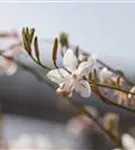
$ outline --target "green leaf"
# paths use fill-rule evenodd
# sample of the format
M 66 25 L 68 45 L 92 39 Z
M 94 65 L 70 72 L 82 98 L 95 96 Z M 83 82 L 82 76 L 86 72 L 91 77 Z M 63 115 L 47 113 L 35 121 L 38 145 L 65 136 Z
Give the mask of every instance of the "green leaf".
M 29 46 L 28 48 L 28 44 L 26 36 L 25 28 L 23 28 L 22 33 L 23 41 L 24 47 L 27 51 L 28 53 Z
M 27 49 L 26 39 L 25 38 L 25 28 L 23 28 L 22 31 L 22 36 L 23 40 L 24 48 Z
M 95 68 L 93 71 L 93 80 L 96 81 L 97 81 L 97 72 Z
M 25 36 L 27 40 L 28 45 L 30 45 L 30 41 L 29 36 L 30 36 L 29 29 L 30 28 L 26 27 L 25 32 Z
M 56 63 L 57 58 L 58 44 L 58 39 L 56 37 L 54 41 L 53 52 L 52 57 L 55 67 L 58 68 L 57 64 Z
M 121 87 L 121 81 L 120 83 L 121 77 L 120 75 L 117 76 L 116 85 L 117 87 Z
M 38 40 L 37 35 L 34 40 L 34 43 L 35 53 L 38 61 L 40 62 L 40 56 L 39 51 Z
M 119 69 L 116 70 L 117 74 L 118 74 L 122 76 L 124 75 L 123 71 Z
M 28 35 L 28 27 L 27 29 L 23 28 L 22 33 L 23 41 L 25 50 L 27 51 L 30 56 L 31 54 L 31 47 L 29 46 L 31 46 L 29 42 Z
M 35 31 L 35 29 L 33 27 L 31 30 L 30 28 L 30 32 L 29 39 L 30 43 L 32 43 Z
M 69 47 L 68 38 L 68 34 L 64 32 L 63 31 L 60 35 L 59 39 L 60 41 L 61 46 L 63 47 L 67 47 L 68 48 Z

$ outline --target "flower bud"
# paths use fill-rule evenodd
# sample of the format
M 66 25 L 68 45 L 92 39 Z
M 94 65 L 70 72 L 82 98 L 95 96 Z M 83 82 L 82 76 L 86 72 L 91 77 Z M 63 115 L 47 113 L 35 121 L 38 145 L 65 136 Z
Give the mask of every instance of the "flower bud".
M 130 92 L 135 93 L 135 86 L 133 86 L 130 91 Z M 133 95 L 132 94 L 128 94 L 128 97 L 129 99 L 132 98 Z

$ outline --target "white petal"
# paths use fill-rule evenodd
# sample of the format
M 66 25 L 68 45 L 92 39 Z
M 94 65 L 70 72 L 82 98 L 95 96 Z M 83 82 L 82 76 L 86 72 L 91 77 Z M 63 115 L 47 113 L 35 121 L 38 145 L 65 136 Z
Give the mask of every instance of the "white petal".
M 107 79 L 112 75 L 112 72 L 107 69 L 108 68 L 103 68 L 99 73 L 99 78 L 101 82 L 103 82 Z
M 127 150 L 131 150 L 135 149 L 135 139 L 131 136 L 128 134 L 123 134 L 122 139 L 122 143 L 125 149 Z
M 3 56 L 8 57 L 13 57 L 13 51 L 11 50 L 7 50 L 9 51 L 5 51 L 3 54 Z
M 30 135 L 24 134 L 22 135 L 17 139 L 10 142 L 9 143 L 9 149 L 13 150 L 14 149 L 31 149 L 32 147 L 32 139 Z
M 56 89 L 56 93 L 59 95 L 65 96 L 72 97 L 72 91 L 66 91 L 63 89 L 59 87 L 59 88 Z
M 44 136 L 39 134 L 39 136 L 38 134 L 35 138 L 35 145 L 37 146 L 34 148 L 39 150 L 40 149 L 45 149 L 43 150 L 48 149 L 52 149 L 53 147 L 53 143 L 49 140 L 50 139 Z M 34 143 L 33 142 L 33 144 L 34 144 Z
M 73 82 L 74 84 L 73 80 L 74 81 L 71 76 L 67 76 L 69 77 L 65 78 L 65 80 L 59 84 L 59 88 L 57 88 L 56 93 L 61 95 L 65 94 L 63 95 L 68 95 L 68 97 L 72 97 L 73 87 Z
M 87 56 L 81 52 L 79 50 L 79 54 L 78 58 L 80 62 L 81 60 L 81 62 L 85 60 L 86 58 L 87 60 Z
M 93 55 L 89 56 L 88 61 L 89 63 L 95 65 L 96 64 L 97 56 L 96 54 L 91 54 Z
M 47 73 L 47 77 L 54 82 L 58 84 L 59 84 L 64 81 L 67 76 L 69 76 L 69 73 L 63 69 L 56 69 L 52 70 Z
M 15 74 L 18 68 L 16 64 L 15 63 L 11 63 L 13 64 L 8 68 L 6 69 L 5 73 L 7 76 L 11 76 L 11 75 Z
M 74 81 L 70 76 L 68 77 L 63 81 L 65 82 L 63 82 L 59 85 L 61 89 L 62 89 L 67 92 L 72 92 L 73 90 L 73 83 Z
M 131 92 L 135 93 L 135 86 L 133 86 L 130 91 Z M 129 99 L 133 96 L 135 95 L 129 94 L 128 93 L 128 97 Z
M 79 66 L 77 70 L 78 74 L 81 76 L 86 76 L 84 77 L 88 78 L 89 74 L 92 70 L 92 67 L 90 63 L 89 65 L 89 63 L 85 61 L 86 62 L 82 62 Z
M 91 90 L 90 86 L 88 82 L 84 80 L 81 80 L 77 82 L 76 83 L 74 86 L 76 92 L 81 93 L 79 94 L 83 97 L 87 97 L 91 96 Z
M 68 49 L 65 54 L 63 59 L 63 63 L 64 67 L 70 71 L 71 72 L 75 71 L 78 64 L 78 61 L 74 53 L 71 49 Z

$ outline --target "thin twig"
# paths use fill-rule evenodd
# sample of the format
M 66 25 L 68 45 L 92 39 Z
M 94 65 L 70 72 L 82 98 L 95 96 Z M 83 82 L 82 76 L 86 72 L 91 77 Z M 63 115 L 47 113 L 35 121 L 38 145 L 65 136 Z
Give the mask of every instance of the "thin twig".
M 101 66 L 105 67 L 112 72 L 117 75 L 118 75 L 118 72 L 120 72 L 116 69 L 114 69 L 101 60 L 99 59 L 97 59 L 97 64 L 98 62 Z M 135 83 L 128 79 L 128 78 L 123 71 L 121 74 L 120 74 L 123 79 L 131 86 L 134 86 L 135 84 Z M 73 48 L 77 47 L 75 45 L 71 44 L 70 43 L 69 47 Z M 88 51 L 87 53 L 86 50 L 80 49 L 83 53 L 84 52 L 88 55 L 89 55 Z
M 112 72 L 116 74 L 118 74 L 118 70 L 116 70 L 112 68 L 108 65 L 102 61 L 98 59 L 97 58 L 97 62 L 100 64 L 105 67 Z M 134 86 L 135 84 L 130 80 L 128 78 L 123 72 L 121 75 L 121 76 L 130 86 Z
M 83 113 L 89 117 L 101 130 L 101 131 L 107 135 L 107 138 L 108 136 L 110 140 L 119 147 L 122 148 L 121 140 L 117 137 L 111 133 L 108 132 L 103 126 L 91 113 L 86 110 L 84 106 L 81 106 L 81 107 L 83 111 L 82 113 Z M 44 81 L 45 85 L 46 84 L 53 89 L 55 89 L 55 85 L 53 84 L 51 84 L 49 83 L 47 78 L 42 78 L 44 77 L 33 69 L 18 61 L 15 61 L 18 65 L 27 71 L 28 71 L 37 77 L 39 80 Z M 76 107 L 78 106 L 75 105 L 75 104 L 71 103 L 77 111 L 77 109 L 81 109 Z M 7 59 L 9 59 L 8 57 Z
M 101 100 L 103 100 L 103 102 L 104 102 L 108 105 L 112 105 L 117 107 L 121 109 L 127 110 L 127 111 L 135 113 L 135 110 L 121 105 L 117 103 L 105 96 L 104 96 L 103 92 L 102 94 L 98 88 L 96 90 L 96 94 L 98 95 Z
M 79 113 L 81 108 L 81 113 L 82 113 L 89 117 L 97 126 L 98 128 L 99 126 L 99 128 L 112 142 L 113 143 L 118 147 L 123 149 L 122 143 L 121 142 L 121 138 L 120 137 L 122 136 L 119 136 L 119 137 L 114 134 L 111 132 L 110 132 L 106 129 L 104 127 L 97 119 L 97 118 L 94 117 L 84 106 L 80 105 L 79 107 L 77 106 L 73 103 L 72 102 L 69 98 L 65 98 L 67 101 L 68 99 L 68 101 L 71 105 L 76 111 L 77 113 L 79 110 Z
M 123 92 L 123 93 L 135 95 L 135 93 L 124 89 L 120 88 L 119 87 L 106 84 L 94 82 L 90 81 L 91 86 L 92 85 L 97 85 L 95 86 L 106 88 L 115 90 Z

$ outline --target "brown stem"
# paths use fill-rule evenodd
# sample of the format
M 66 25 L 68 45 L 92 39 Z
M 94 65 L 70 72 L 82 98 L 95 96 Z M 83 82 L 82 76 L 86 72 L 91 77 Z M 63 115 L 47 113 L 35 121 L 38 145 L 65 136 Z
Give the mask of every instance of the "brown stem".
M 121 138 L 117 136 L 111 132 L 111 133 L 107 131 L 109 130 L 106 130 L 100 122 L 89 112 L 82 106 L 85 114 L 94 122 L 105 135 L 107 135 L 108 138 L 115 144 L 116 144 L 116 146 L 120 147 L 118 148 L 123 148 L 121 141 Z
M 90 81 L 91 86 L 92 85 L 97 85 L 95 86 L 106 88 L 115 90 L 123 92 L 123 93 L 135 95 L 135 93 L 133 92 L 131 92 L 127 90 L 120 88 L 119 87 L 106 84 L 94 82 L 92 81 Z
M 115 74 L 119 75 L 118 74 L 118 70 L 114 69 L 101 60 L 99 59 L 97 59 L 97 62 L 104 67 L 105 67 L 109 70 Z M 134 83 L 130 80 L 129 80 L 127 76 L 122 72 L 121 76 L 130 86 L 134 86 L 135 84 L 135 83 Z M 73 48 L 77 47 L 73 44 L 70 44 L 69 47 Z M 83 52 L 86 52 L 87 56 L 88 55 L 90 54 L 88 53 L 83 49 L 79 49 Z
M 116 74 L 118 74 L 118 70 L 116 70 L 112 68 L 108 65 L 102 61 L 98 59 L 97 62 L 100 64 L 105 67 L 112 72 Z M 130 80 L 128 79 L 124 73 L 122 73 L 121 76 L 129 85 L 134 86 L 134 83 Z
M 112 100 L 111 100 L 105 96 L 104 97 L 104 93 L 103 95 L 97 87 L 96 89 L 96 93 L 100 98 L 100 99 L 104 101 L 102 102 L 104 102 L 108 105 L 112 105 L 120 108 L 131 112 L 135 113 L 135 110 L 133 109 L 131 109 L 127 107 L 121 105 L 117 103 Z
M 81 113 L 83 113 L 84 114 L 92 120 L 103 133 L 113 142 L 111 143 L 114 143 L 117 147 L 122 148 L 123 148 L 121 141 L 121 138 L 117 136 L 111 132 L 110 132 L 106 129 L 104 127 L 97 119 L 97 118 L 94 117 L 84 106 L 80 105 L 79 107 L 72 103 L 72 101 L 68 98 L 65 99 L 69 101 L 67 102 L 70 102 L 71 106 L 76 110 L 77 113 L 79 111 L 80 113 L 80 107 L 81 109 Z

